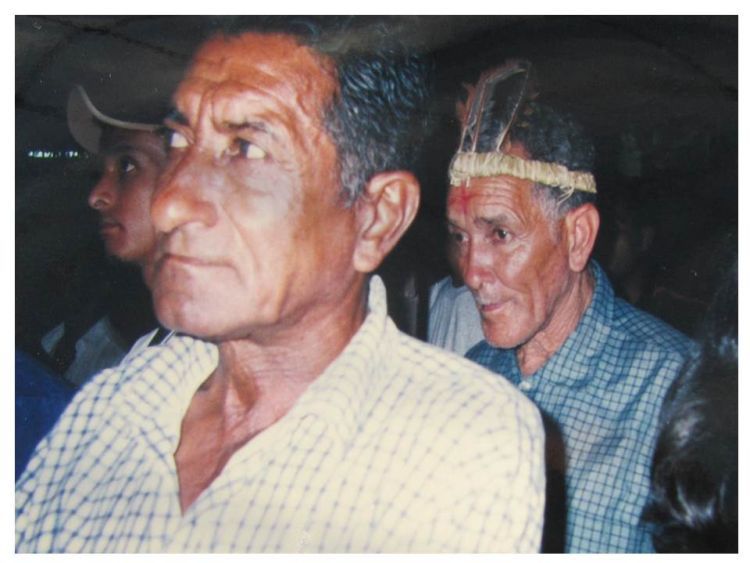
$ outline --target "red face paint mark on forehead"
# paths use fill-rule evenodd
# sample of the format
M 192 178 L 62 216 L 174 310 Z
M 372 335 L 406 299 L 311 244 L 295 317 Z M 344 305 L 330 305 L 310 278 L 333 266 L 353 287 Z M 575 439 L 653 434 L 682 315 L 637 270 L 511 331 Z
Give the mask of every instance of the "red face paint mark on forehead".
M 452 188 L 448 199 L 448 207 L 450 208 L 457 209 L 461 214 L 465 215 L 468 213 L 470 201 L 472 197 L 472 195 L 465 183 L 457 187 Z

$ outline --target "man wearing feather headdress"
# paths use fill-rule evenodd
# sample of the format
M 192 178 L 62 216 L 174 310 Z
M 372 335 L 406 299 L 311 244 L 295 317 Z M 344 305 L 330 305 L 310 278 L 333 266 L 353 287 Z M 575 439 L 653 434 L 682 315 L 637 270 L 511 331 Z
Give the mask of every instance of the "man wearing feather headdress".
M 468 351 L 467 357 L 503 375 L 535 402 L 547 420 L 548 483 L 556 473 L 564 480 L 567 499 L 558 522 L 552 521 L 554 499 L 549 499 L 545 535 L 564 530 L 564 550 L 574 552 L 631 552 L 651 550 L 648 533 L 638 522 L 649 491 L 649 471 L 660 406 L 668 387 L 691 352 L 692 342 L 668 325 L 615 297 L 603 269 L 590 258 L 601 220 L 595 204 L 596 185 L 593 174 L 594 148 L 573 119 L 530 99 L 529 63 L 519 60 L 484 73 L 470 93 L 466 106 L 461 108 L 463 128 L 460 146 L 451 164 L 447 212 L 449 230 L 457 251 L 459 268 L 480 312 L 485 340 Z

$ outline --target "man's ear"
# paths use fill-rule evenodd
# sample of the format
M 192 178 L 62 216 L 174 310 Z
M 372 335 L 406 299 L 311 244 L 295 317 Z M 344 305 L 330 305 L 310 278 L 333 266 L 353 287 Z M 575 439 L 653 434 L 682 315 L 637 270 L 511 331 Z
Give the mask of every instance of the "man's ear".
M 598 232 L 600 223 L 600 219 L 598 211 L 592 203 L 586 203 L 568 212 L 565 216 L 564 221 L 567 237 L 569 268 L 577 273 L 584 270 L 591 255 Z
M 379 173 L 367 183 L 364 192 L 355 204 L 359 234 L 353 257 L 353 266 L 358 272 L 367 273 L 375 270 L 400 239 L 415 217 L 419 204 L 420 196 L 419 183 L 413 174 L 405 171 Z

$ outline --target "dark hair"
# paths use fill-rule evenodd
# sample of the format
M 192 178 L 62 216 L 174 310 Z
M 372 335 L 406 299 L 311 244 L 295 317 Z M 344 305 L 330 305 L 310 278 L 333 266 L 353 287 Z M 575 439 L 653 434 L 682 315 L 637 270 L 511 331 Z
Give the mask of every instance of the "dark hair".
M 715 296 L 703 335 L 702 355 L 684 370 L 671 387 L 664 404 L 660 418 L 660 430 L 653 460 L 651 497 L 644 511 L 643 520 L 653 526 L 653 541 L 655 549 L 660 552 L 738 552 L 737 524 L 738 507 L 737 470 L 738 417 L 737 388 L 738 366 L 737 337 L 737 262 Z
M 522 144 L 528 152 L 531 159 L 563 165 L 572 171 L 580 171 L 593 172 L 595 155 L 594 145 L 581 126 L 571 115 L 559 112 L 548 106 L 531 101 L 521 111 L 512 125 L 509 134 L 511 140 Z M 596 203 L 596 194 L 575 190 L 572 195 L 563 201 L 564 193 L 557 188 L 536 183 L 537 194 L 548 201 L 553 201 L 561 214 L 587 203 Z
M 425 134 L 428 90 L 428 66 L 420 57 L 389 49 L 377 52 L 346 55 L 337 60 L 340 90 L 326 114 L 325 124 L 338 149 L 341 183 L 350 204 L 358 197 L 371 177 L 382 171 L 413 169 L 420 146 Z
M 522 144 L 529 154 L 529 159 L 563 165 L 571 171 L 593 172 L 595 156 L 594 145 L 581 126 L 572 116 L 527 98 L 518 110 L 505 139 Z M 477 148 L 481 152 L 494 151 L 500 134 L 511 114 L 512 101 L 517 94 L 512 85 L 508 87 L 509 92 L 505 92 L 503 82 L 495 84 L 494 96 L 486 100 Z M 559 188 L 536 183 L 535 192 L 548 215 L 557 217 L 588 202 L 595 203 L 595 194 L 576 190 L 569 197 Z M 530 90 L 534 91 L 535 78 L 532 73 Z
M 325 126 L 338 150 L 342 195 L 347 204 L 354 202 L 372 177 L 380 172 L 413 169 L 428 122 L 428 99 L 431 92 L 433 70 L 431 61 L 418 53 L 408 52 L 390 30 L 388 23 L 377 18 L 327 17 L 273 17 L 269 18 L 232 18 L 220 28 L 224 33 L 238 35 L 246 32 L 263 33 L 283 33 L 295 36 L 300 43 L 331 59 L 336 67 L 339 89 L 323 117 Z

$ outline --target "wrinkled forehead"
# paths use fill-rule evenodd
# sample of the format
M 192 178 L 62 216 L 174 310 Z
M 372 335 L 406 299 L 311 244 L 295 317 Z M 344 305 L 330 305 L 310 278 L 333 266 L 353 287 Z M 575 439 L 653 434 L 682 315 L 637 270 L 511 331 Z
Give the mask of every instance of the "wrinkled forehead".
M 208 88 L 219 89 L 224 87 L 238 91 L 249 90 L 275 93 L 286 98 L 289 103 L 296 103 L 309 113 L 314 111 L 318 113 L 330 102 L 337 88 L 335 65 L 331 59 L 298 42 L 293 36 L 280 34 L 245 33 L 237 36 L 218 35 L 209 40 L 198 50 L 186 75 L 177 90 L 175 100 L 178 105 L 189 94 L 204 91 Z
M 463 180 L 459 185 L 450 185 L 447 204 L 448 213 L 464 215 L 473 210 L 500 203 L 520 205 L 527 206 L 531 201 L 532 197 L 533 183 L 527 180 L 508 175 L 497 175 L 499 176 L 474 177 Z M 523 159 L 529 159 L 529 153 L 523 144 L 507 139 L 503 147 L 504 153 Z
M 474 178 L 457 186 L 451 186 L 448 191 L 447 208 L 447 214 L 450 221 L 457 222 L 504 213 L 520 214 L 530 216 L 539 214 L 541 209 L 534 195 L 533 185 L 530 181 L 504 175 L 490 177 Z

